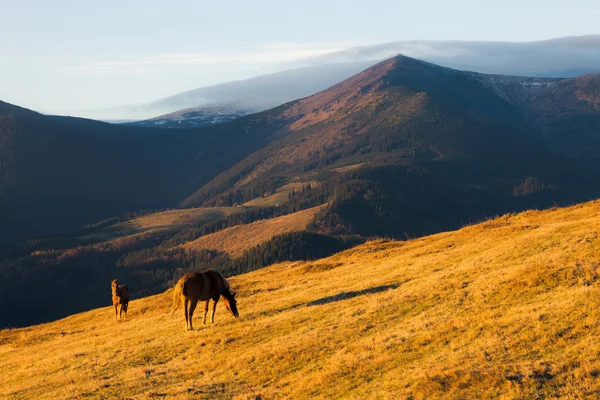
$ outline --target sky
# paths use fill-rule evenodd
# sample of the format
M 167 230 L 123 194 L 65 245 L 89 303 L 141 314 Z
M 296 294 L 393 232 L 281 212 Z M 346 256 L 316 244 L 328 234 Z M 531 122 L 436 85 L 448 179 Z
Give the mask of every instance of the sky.
M 171 0 L 68 1 L 64 0 L 0 0 L 0 100 L 48 113 L 77 115 L 78 111 L 147 102 L 187 90 L 228 81 L 243 79 L 300 65 L 304 60 L 353 47 L 402 40 L 439 40 L 532 41 L 561 37 L 600 33 L 600 3 L 596 0 L 555 1 L 551 0 L 508 0 L 492 2 L 477 0 L 433 0 L 417 1 L 385 0 L 306 0 L 291 2 L 277 0 L 231 1 Z

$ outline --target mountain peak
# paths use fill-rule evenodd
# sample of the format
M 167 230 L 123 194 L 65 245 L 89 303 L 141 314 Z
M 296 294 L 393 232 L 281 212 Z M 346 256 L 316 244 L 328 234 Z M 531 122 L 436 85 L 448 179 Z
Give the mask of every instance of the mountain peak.
M 394 68 L 406 68 L 425 69 L 430 68 L 438 70 L 453 70 L 453 69 L 445 67 L 432 63 L 422 60 L 410 57 L 403 54 L 399 54 L 389 59 L 394 61 Z

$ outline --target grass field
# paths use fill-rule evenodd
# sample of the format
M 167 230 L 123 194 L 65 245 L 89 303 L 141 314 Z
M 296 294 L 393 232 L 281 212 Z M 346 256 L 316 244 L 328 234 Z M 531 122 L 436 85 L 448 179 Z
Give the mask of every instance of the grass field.
M 600 201 L 568 208 L 509 215 L 456 231 L 404 242 L 373 241 L 317 262 L 283 263 L 229 279 L 233 290 L 237 290 L 240 320 L 234 320 L 220 303 L 214 326 L 202 326 L 200 311 L 196 312 L 195 332 L 184 332 L 183 311 L 170 318 L 171 292 L 131 302 L 129 320 L 117 323 L 109 306 L 43 325 L 0 331 L 0 397 L 12 399 L 41 398 L 223 398 L 254 399 L 291 398 L 388 399 L 477 398 L 526 399 L 549 398 L 598 398 L 600 394 L 600 322 L 599 261 Z
M 274 236 L 284 233 L 303 230 L 312 220 L 316 212 L 317 212 L 325 206 L 319 206 L 313 208 L 282 216 L 275 218 L 257 221 L 249 224 L 234 226 L 215 233 L 203 236 L 195 240 L 182 245 L 185 249 L 191 251 L 205 249 L 218 250 L 227 253 L 233 257 L 237 257 L 243 254 L 245 250 L 249 249 L 269 240 Z

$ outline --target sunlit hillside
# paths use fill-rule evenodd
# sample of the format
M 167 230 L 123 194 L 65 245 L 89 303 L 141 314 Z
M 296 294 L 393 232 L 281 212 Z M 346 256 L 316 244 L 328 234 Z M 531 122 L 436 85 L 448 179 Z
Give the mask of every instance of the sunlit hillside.
M 304 230 L 313 219 L 316 213 L 324 208 L 324 206 L 320 206 L 275 218 L 257 221 L 250 224 L 237 225 L 212 234 L 206 235 L 181 245 L 188 251 L 207 249 L 216 250 L 226 253 L 234 257 L 238 257 L 242 255 L 244 251 L 263 243 L 275 236 L 285 233 Z
M 116 322 L 109 306 L 43 325 L 0 331 L 0 398 L 237 398 L 241 399 L 302 398 L 595 398 L 600 396 L 600 297 L 599 292 L 600 200 L 568 208 L 508 215 L 456 231 L 404 242 L 374 241 L 316 262 L 283 263 L 229 279 L 237 292 L 241 320 L 234 320 L 220 303 L 214 326 L 202 326 L 202 306 L 196 311 L 195 332 L 184 332 L 183 311 L 170 318 L 171 291 L 131 302 L 128 321 Z M 111 299 L 107 281 L 106 303 Z
M 248 209 L 243 207 L 207 207 L 203 208 L 199 208 L 177 209 L 147 214 L 130 220 L 113 225 L 109 227 L 80 237 L 81 240 L 106 240 L 125 237 L 142 233 L 146 234 L 150 234 L 170 229 L 181 227 L 187 224 L 198 224 L 204 222 L 226 217 L 233 214 L 242 212 Z

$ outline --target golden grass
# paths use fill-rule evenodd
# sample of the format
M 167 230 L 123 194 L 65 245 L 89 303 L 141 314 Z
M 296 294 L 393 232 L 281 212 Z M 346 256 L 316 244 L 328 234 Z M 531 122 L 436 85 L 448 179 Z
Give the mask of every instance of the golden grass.
M 244 211 L 245 207 L 204 207 L 202 208 L 193 208 L 173 210 L 149 214 L 123 222 L 102 231 L 97 232 L 81 237 L 83 239 L 88 239 L 93 238 L 99 240 L 106 240 L 121 237 L 159 231 L 195 222 L 208 221 L 228 216 L 232 214 Z
M 293 191 L 299 192 L 309 184 L 311 185 L 311 188 L 315 188 L 319 186 L 321 182 L 315 181 L 309 182 L 292 182 L 285 185 L 276 190 L 273 194 L 267 196 L 254 199 L 248 202 L 244 203 L 244 206 L 267 207 L 273 206 L 287 202 L 289 193 Z
M 340 173 L 343 173 L 353 171 L 359 169 L 366 164 L 364 163 L 355 163 L 357 164 L 352 164 L 341 167 L 335 168 L 331 170 L 336 172 Z
M 14 399 L 37 398 L 231 398 L 246 399 L 265 398 L 415 399 L 444 398 L 469 399 L 598 398 L 600 394 L 600 300 L 599 288 L 600 202 L 596 201 L 569 208 L 510 215 L 452 232 L 404 242 L 375 241 L 316 262 L 283 263 L 229 279 L 233 289 L 238 291 L 241 320 L 232 320 L 221 303 L 218 307 L 215 326 L 203 327 L 197 315 L 196 331 L 185 333 L 182 312 L 169 319 L 170 292 L 131 302 L 129 320 L 116 324 L 109 306 L 47 324 L 0 332 L 0 397 Z
M 237 257 L 243 254 L 244 251 L 267 241 L 277 235 L 290 232 L 304 230 L 312 220 L 316 212 L 322 209 L 325 206 L 320 206 L 275 218 L 257 221 L 249 224 L 234 226 L 215 233 L 203 236 L 195 240 L 181 245 L 187 250 L 191 251 L 205 249 L 217 250 L 227 253 L 233 257 Z
M 210 220 L 225 217 L 241 211 L 240 207 L 207 207 L 205 208 L 196 208 L 173 210 L 151 214 L 134 219 L 125 223 L 131 226 L 144 229 L 172 225 L 181 225 L 192 222 Z

